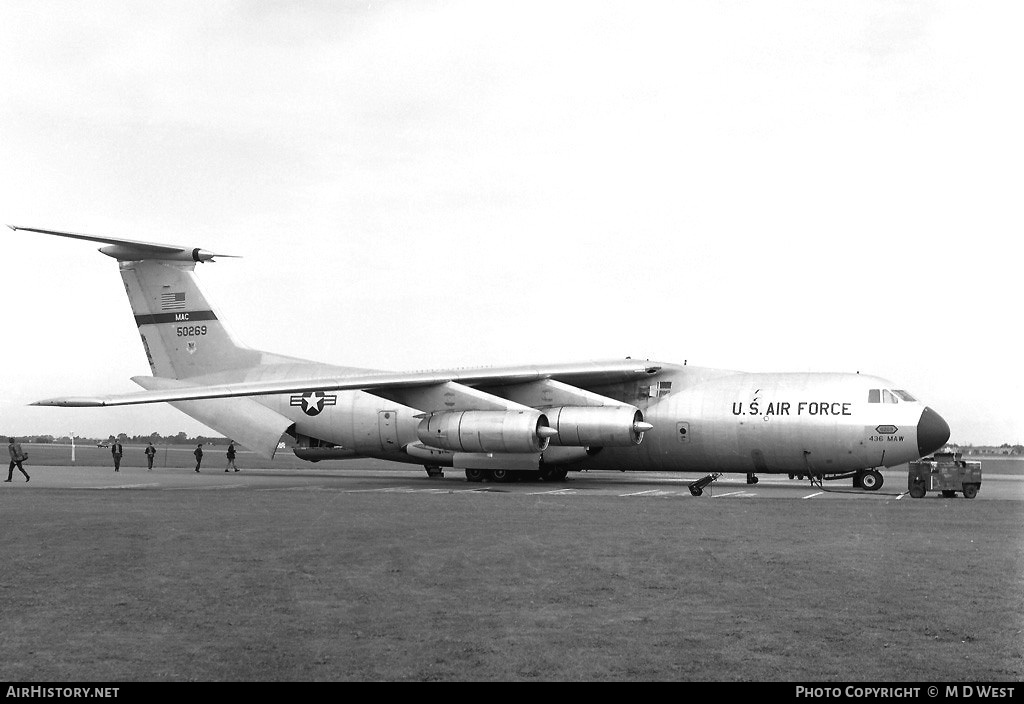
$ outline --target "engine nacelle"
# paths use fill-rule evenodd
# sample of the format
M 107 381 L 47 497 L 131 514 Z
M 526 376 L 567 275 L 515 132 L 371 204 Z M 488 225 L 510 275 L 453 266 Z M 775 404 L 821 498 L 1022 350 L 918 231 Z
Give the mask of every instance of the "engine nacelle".
M 435 413 L 422 420 L 417 427 L 417 436 L 426 445 L 456 452 L 538 453 L 547 448 L 550 438 L 556 432 L 549 427 L 547 417 L 538 411 L 530 409 L 521 411 L 450 411 Z
M 644 423 L 642 411 L 632 406 L 563 406 L 544 410 L 552 427 L 558 431 L 558 435 L 552 438 L 552 444 L 564 446 L 587 446 L 606 447 L 639 445 L 642 440 L 644 431 L 651 428 L 650 424 Z

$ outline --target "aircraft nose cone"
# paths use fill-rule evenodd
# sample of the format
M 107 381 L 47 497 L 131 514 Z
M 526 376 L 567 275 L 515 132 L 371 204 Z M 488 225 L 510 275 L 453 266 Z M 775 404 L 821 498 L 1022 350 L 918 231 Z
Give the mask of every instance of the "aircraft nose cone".
M 918 447 L 919 453 L 922 457 L 929 455 L 942 448 L 950 437 L 950 429 L 944 418 L 927 406 L 923 411 L 917 427 Z

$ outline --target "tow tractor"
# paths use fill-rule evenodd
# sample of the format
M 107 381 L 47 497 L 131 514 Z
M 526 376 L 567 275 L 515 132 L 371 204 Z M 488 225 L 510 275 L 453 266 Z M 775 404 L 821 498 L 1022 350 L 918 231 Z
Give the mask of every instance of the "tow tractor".
M 928 491 L 940 491 L 943 497 L 952 498 L 960 491 L 965 498 L 974 499 L 981 485 L 981 463 L 976 461 L 964 461 L 960 452 L 938 452 L 931 456 L 908 464 L 908 487 L 911 498 L 924 498 Z

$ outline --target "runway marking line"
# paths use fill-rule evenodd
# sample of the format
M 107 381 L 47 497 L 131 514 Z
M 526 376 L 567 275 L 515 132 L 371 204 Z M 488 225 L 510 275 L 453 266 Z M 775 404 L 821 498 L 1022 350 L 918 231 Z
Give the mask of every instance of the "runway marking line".
M 565 488 L 556 490 L 533 492 L 527 492 L 527 495 L 576 495 L 577 493 L 576 489 Z
M 659 492 L 660 490 L 655 489 L 651 490 L 648 490 L 637 492 L 623 494 L 619 494 L 620 497 L 638 496 L 654 494 Z
M 737 491 L 721 494 L 712 494 L 710 498 L 719 498 L 731 496 L 741 496 L 739 497 L 748 496 L 757 496 L 753 493 L 749 493 L 745 491 Z
M 161 486 L 159 483 L 144 483 L 140 484 L 132 484 L 112 485 L 81 487 L 87 489 L 126 489 Z
M 813 498 L 815 497 L 824 494 L 823 490 L 800 498 L 807 499 Z

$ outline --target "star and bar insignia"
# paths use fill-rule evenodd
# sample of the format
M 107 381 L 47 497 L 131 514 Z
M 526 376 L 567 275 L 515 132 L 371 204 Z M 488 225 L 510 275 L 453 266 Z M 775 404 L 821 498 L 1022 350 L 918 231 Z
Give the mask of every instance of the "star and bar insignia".
M 308 393 L 290 396 L 290 406 L 301 406 L 304 413 L 310 416 L 315 416 L 322 412 L 325 406 L 337 405 L 337 396 L 332 394 L 325 394 L 319 391 L 306 392 Z

